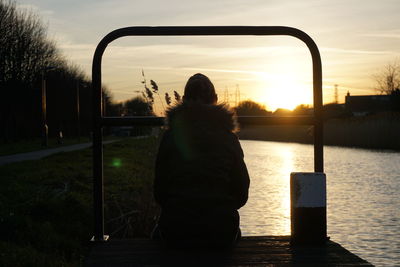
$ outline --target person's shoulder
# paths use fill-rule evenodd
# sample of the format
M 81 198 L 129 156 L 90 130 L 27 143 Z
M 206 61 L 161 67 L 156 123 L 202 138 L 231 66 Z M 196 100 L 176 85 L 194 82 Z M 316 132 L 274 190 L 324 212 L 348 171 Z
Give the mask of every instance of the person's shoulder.
M 228 137 L 229 146 L 233 149 L 238 156 L 243 157 L 243 151 L 241 146 L 240 141 L 237 135 L 233 132 L 229 132 L 227 135 Z
M 189 103 L 182 103 L 170 108 L 167 112 L 167 118 L 168 126 L 172 127 L 177 124 L 182 123 L 190 124 L 195 123 L 199 125 L 208 126 L 207 128 L 224 129 L 230 132 L 234 132 L 238 129 L 237 124 L 235 113 L 224 104 L 211 104 Z
M 173 141 L 173 138 L 171 130 L 169 128 L 165 128 L 161 136 L 160 141 L 160 148 L 164 148 L 170 146 Z
M 232 133 L 236 132 L 238 128 L 237 120 L 236 117 L 235 112 L 226 105 L 224 104 L 218 104 L 212 106 L 212 113 L 214 114 L 213 119 L 218 124 L 220 124 L 226 129 Z

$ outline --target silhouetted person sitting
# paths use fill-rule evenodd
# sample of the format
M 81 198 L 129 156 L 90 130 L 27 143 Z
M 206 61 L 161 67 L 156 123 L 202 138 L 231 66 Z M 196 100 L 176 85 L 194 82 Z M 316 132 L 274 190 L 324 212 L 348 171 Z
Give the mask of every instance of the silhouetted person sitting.
M 154 189 L 154 197 L 162 209 L 158 225 L 152 234 L 164 240 L 170 245 L 176 245 L 186 247 L 230 247 L 240 237 L 239 218 L 238 209 L 246 203 L 248 198 L 249 177 L 246 166 L 243 160 L 243 152 L 237 137 L 234 133 L 236 123 L 232 112 L 217 103 L 217 97 L 213 84 L 204 74 L 194 74 L 188 81 L 185 87 L 183 101 L 167 111 L 168 127 L 161 141 L 156 162 Z

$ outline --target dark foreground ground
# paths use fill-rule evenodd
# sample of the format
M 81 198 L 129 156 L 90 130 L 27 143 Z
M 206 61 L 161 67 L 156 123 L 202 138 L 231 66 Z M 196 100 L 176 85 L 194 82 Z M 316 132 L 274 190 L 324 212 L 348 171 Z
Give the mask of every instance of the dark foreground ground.
M 373 266 L 334 242 L 328 241 L 326 245 L 316 246 L 292 247 L 289 242 L 290 238 L 287 236 L 261 236 L 259 237 L 244 237 L 233 250 L 228 251 L 202 250 L 181 250 L 165 249 L 157 242 L 146 239 L 124 240 L 111 240 L 107 242 L 94 244 L 90 254 L 86 261 L 87 266 L 200 266 Z
M 65 153 L 58 153 L 39 160 L 24 161 L 0 166 L 0 266 L 79 266 L 83 264 L 90 247 L 89 241 L 93 234 L 92 175 L 92 151 L 89 147 L 82 150 Z M 114 143 L 104 145 L 105 203 L 105 230 L 113 238 L 136 238 L 149 236 L 154 224 L 158 210 L 153 200 L 152 193 L 153 167 L 155 154 L 158 143 L 157 138 L 135 139 L 128 138 Z

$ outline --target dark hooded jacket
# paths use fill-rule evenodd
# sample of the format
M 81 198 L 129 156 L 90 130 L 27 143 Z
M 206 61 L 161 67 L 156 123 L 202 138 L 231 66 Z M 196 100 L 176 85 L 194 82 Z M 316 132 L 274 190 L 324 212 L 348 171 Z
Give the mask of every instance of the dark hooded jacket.
M 222 229 L 226 229 L 228 237 L 239 225 L 239 218 L 237 210 L 245 204 L 248 198 L 249 178 L 246 166 L 243 160 L 243 152 L 237 137 L 234 133 L 236 125 L 233 114 L 222 105 L 210 105 L 194 103 L 182 103 L 167 111 L 168 127 L 161 141 L 156 162 L 154 189 L 155 198 L 162 208 L 162 212 L 159 223 L 165 235 L 184 236 L 189 234 L 193 236 L 193 229 L 203 229 L 207 232 L 199 235 L 215 232 L 220 234 Z

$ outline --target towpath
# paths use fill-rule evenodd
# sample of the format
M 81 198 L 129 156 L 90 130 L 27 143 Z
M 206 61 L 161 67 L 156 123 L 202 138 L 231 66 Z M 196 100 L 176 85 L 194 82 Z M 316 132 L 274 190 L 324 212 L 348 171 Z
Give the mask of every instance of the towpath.
M 31 160 L 38 160 L 53 154 L 63 152 L 67 152 L 71 151 L 84 149 L 89 147 L 92 145 L 92 141 L 88 143 L 84 143 L 61 147 L 36 151 L 26 153 L 14 154 L 15 155 L 1 156 L 0 159 L 0 166 L 3 165 L 16 162 Z M 111 143 L 116 141 L 118 140 L 110 140 L 108 141 L 104 141 L 103 144 L 106 144 Z

